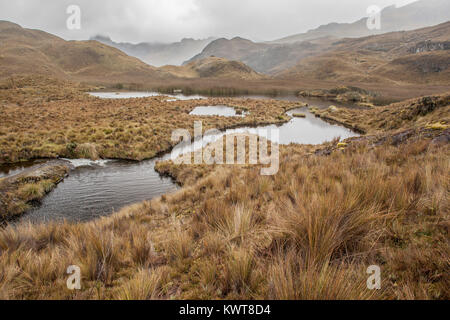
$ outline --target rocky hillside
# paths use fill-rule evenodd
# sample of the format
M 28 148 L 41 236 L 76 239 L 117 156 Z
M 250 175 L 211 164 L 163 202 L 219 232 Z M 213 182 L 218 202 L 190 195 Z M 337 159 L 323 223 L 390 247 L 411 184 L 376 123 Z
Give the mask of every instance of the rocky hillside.
M 278 74 L 276 78 L 285 79 L 310 79 L 353 82 L 386 83 L 419 83 L 450 84 L 450 21 L 436 26 L 405 32 L 394 32 L 385 34 L 354 39 L 346 39 L 336 42 L 329 51 L 317 56 L 304 58 L 296 66 Z

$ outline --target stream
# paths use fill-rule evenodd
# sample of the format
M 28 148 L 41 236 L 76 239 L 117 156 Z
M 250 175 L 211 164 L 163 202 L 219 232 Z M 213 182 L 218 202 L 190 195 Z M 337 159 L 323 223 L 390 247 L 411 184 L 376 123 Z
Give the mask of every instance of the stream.
M 88 221 L 102 216 L 106 216 L 128 205 L 155 198 L 178 189 L 178 185 L 170 178 L 161 176 L 154 170 L 156 161 L 169 160 L 172 153 L 168 153 L 162 156 L 149 160 L 139 162 L 116 160 L 102 160 L 98 161 L 84 160 L 69 160 L 75 167 L 66 178 L 35 207 L 22 216 L 19 221 L 30 221 L 34 223 L 39 223 L 57 220 L 80 221 Z M 201 148 L 227 134 L 240 133 L 252 133 L 264 136 L 263 132 L 267 129 L 279 129 L 279 143 L 284 145 L 292 143 L 305 144 L 320 144 L 338 137 L 344 139 L 359 135 L 341 126 L 328 123 L 314 116 L 305 108 L 297 108 L 286 113 L 291 116 L 295 113 L 303 113 L 305 118 L 294 117 L 288 122 L 282 125 L 268 125 L 257 127 L 243 127 L 227 130 L 217 134 L 204 137 L 202 142 L 193 145 L 194 150 Z M 226 106 L 214 107 L 205 106 L 193 111 L 192 114 L 210 115 L 237 116 L 234 109 Z M 22 169 L 33 165 L 34 161 L 19 165 L 11 166 L 0 166 L 0 177 L 16 174 Z M 102 98 L 120 98 L 142 97 L 144 93 L 119 93 L 102 93 Z M 192 150 L 192 145 L 181 144 L 174 148 L 173 153 L 178 155 Z M 324 108 L 336 103 L 324 102 L 322 106 L 317 101 L 313 105 Z M 182 99 L 198 99 L 204 97 L 198 96 L 182 96 Z M 308 102 L 302 98 L 295 101 Z M 179 99 L 180 94 L 173 97 Z

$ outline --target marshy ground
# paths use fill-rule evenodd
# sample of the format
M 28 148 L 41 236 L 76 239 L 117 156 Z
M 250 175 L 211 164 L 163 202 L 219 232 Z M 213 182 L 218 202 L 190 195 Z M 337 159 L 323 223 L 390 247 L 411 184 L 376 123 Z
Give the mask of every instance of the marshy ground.
M 170 162 L 159 163 L 157 168 L 177 179 L 184 187 L 175 193 L 128 207 L 108 217 L 85 223 L 16 224 L 0 230 L 0 298 L 41 299 L 320 299 L 449 299 L 449 294 L 449 166 L 449 111 L 448 94 L 367 110 L 334 109 L 316 112 L 319 117 L 359 129 L 367 134 L 344 142 L 334 141 L 318 146 L 294 145 L 280 146 L 280 171 L 274 176 L 261 176 L 259 166 L 177 166 Z M 205 105 L 205 101 L 164 102 L 162 97 L 120 101 L 95 99 L 69 88 L 62 98 L 57 94 L 47 95 L 49 101 L 34 101 L 50 88 L 18 88 L 1 91 L 1 159 L 5 162 L 46 156 L 67 156 L 68 144 L 74 143 L 74 153 L 81 144 L 95 145 L 96 156 L 144 159 L 170 147 L 170 130 L 177 127 L 192 128 L 195 118 L 188 114 L 196 106 Z M 245 107 L 250 113 L 248 118 L 202 118 L 205 128 L 222 128 L 244 123 L 282 122 L 286 110 L 295 107 L 293 102 L 222 99 L 209 99 L 206 103 Z M 371 265 L 380 265 L 382 272 L 382 289 L 373 291 L 366 288 L 367 269 Z M 82 290 L 68 291 L 66 269 L 71 265 L 81 266 Z
M 13 86 L 5 83 L 0 91 L 0 163 L 11 163 L 38 158 L 88 158 L 95 159 L 102 158 L 140 160 L 152 158 L 174 146 L 176 142 L 171 141 L 171 134 L 177 128 L 190 129 L 193 134 L 194 121 L 202 120 L 204 130 L 229 128 L 237 126 L 284 122 L 289 119 L 284 115 L 285 111 L 300 104 L 293 102 L 226 98 L 214 98 L 201 100 L 171 101 L 164 97 L 154 97 L 131 99 L 102 99 L 93 97 L 85 93 L 89 88 L 75 87 L 68 83 L 41 78 L 38 82 L 31 79 L 16 80 Z M 188 115 L 196 107 L 206 105 L 225 105 L 248 112 L 247 117 L 205 117 Z

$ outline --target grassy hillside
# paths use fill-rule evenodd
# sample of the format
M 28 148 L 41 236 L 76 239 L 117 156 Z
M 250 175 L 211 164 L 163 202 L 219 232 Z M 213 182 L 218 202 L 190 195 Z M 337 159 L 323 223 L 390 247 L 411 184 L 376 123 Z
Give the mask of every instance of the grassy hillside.
M 321 80 L 343 81 L 367 83 L 415 83 L 450 84 L 450 22 L 436 26 L 407 32 L 396 32 L 362 38 L 341 40 L 335 43 L 332 50 L 319 55 L 303 59 L 293 68 L 284 71 L 278 74 L 277 78 L 292 79 L 303 78 Z
M 0 48 L 0 77 L 7 77 L 13 74 L 36 74 L 49 75 L 73 79 L 92 80 L 108 78 L 114 78 L 118 82 L 126 80 L 136 81 L 153 78 L 162 79 L 171 77 L 170 75 L 146 64 L 135 58 L 128 56 L 119 50 L 95 41 L 67 41 L 42 31 L 25 29 L 16 24 L 0 20 L 0 40 L 3 44 Z
M 163 67 L 162 69 L 171 73 L 178 77 L 193 78 L 217 78 L 230 79 L 253 80 L 264 79 L 266 77 L 256 72 L 242 62 L 236 61 L 231 61 L 223 58 L 213 57 L 209 57 L 201 60 L 191 62 L 181 67 L 169 66 Z

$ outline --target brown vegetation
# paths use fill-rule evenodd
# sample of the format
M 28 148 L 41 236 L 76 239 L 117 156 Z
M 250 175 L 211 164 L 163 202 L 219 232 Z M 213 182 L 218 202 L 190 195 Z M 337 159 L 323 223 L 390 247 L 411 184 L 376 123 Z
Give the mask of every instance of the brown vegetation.
M 31 204 L 39 201 L 48 193 L 56 187 L 56 186 L 68 173 L 70 166 L 67 162 L 54 160 L 25 170 L 19 174 L 11 177 L 0 178 L 0 223 L 13 218 L 17 217 L 29 209 Z
M 280 101 L 221 98 L 214 98 L 202 100 L 178 101 L 167 102 L 165 97 L 154 97 L 134 99 L 101 99 L 90 96 L 82 92 L 82 87 L 71 86 L 70 82 L 62 82 L 41 78 L 16 78 L 12 87 L 10 79 L 0 86 L 0 163 L 5 163 L 38 158 L 103 158 L 143 160 L 151 158 L 162 152 L 170 150 L 175 144 L 171 139 L 172 131 L 179 128 L 193 130 L 193 121 L 202 120 L 204 131 L 212 128 L 221 129 L 243 125 L 254 125 L 262 123 L 277 123 L 286 121 L 279 116 L 284 114 L 285 110 L 293 107 L 297 103 Z M 188 115 L 194 108 L 203 105 L 226 105 L 250 111 L 246 117 L 205 117 Z
M 4 298 L 137 299 L 171 298 L 194 299 L 230 298 L 317 299 L 448 299 L 448 223 L 449 153 L 448 144 L 435 143 L 440 131 L 427 129 L 425 133 L 416 132 L 400 144 L 394 145 L 388 140 L 376 146 L 364 139 L 349 141 L 344 150 L 337 149 L 328 156 L 315 154 L 313 147 L 293 145 L 281 148 L 281 168 L 277 176 L 261 177 L 257 167 L 240 168 L 222 167 L 173 194 L 151 201 L 129 207 L 110 217 L 83 224 L 12 225 L 0 232 L 0 296 Z M 372 292 L 366 288 L 366 268 L 374 263 L 382 267 L 382 290 Z M 74 263 L 82 269 L 82 291 L 69 291 L 66 287 L 66 268 Z
M 355 83 L 381 83 L 387 85 L 397 85 L 402 83 L 419 84 L 441 84 L 446 85 L 450 84 L 449 52 L 448 48 L 450 21 L 436 26 L 405 32 L 395 32 L 360 38 L 343 39 L 337 42 L 326 52 L 302 59 L 295 67 L 280 72 L 276 77 L 287 79 L 304 79 L 331 80 L 336 82 Z M 424 49 L 423 42 L 431 44 Z
M 232 79 L 254 80 L 263 79 L 266 77 L 256 72 L 242 62 L 236 61 L 231 61 L 223 58 L 213 57 L 209 57 L 198 61 L 194 61 L 184 66 L 179 67 L 175 66 L 168 66 L 161 68 L 176 76 L 186 78 L 209 78 Z
M 445 94 L 428 97 L 418 98 L 386 106 L 360 110 L 332 107 L 324 110 L 320 110 L 315 108 L 309 108 L 315 115 L 325 120 L 338 122 L 358 131 L 368 133 L 398 129 L 412 125 L 416 127 L 434 127 L 437 129 L 445 129 L 449 127 L 450 94 Z

